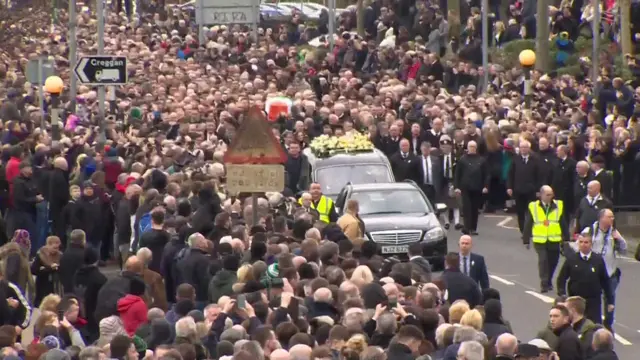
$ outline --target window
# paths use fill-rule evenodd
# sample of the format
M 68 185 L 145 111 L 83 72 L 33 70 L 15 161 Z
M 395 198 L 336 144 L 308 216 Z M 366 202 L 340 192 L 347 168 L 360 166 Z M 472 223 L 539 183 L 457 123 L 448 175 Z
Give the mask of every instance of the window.
M 416 213 L 425 214 L 431 211 L 429 206 L 422 195 L 416 190 L 381 190 L 379 191 L 372 191 L 352 192 L 350 199 L 358 200 L 360 209 L 359 214 L 364 215 L 391 213 Z
M 394 182 L 389 169 L 385 165 L 369 164 L 355 164 L 351 165 L 333 166 L 319 169 L 316 173 L 316 177 L 315 181 L 320 184 L 325 195 L 335 195 L 339 194 L 342 188 L 348 183 L 354 184 L 375 183 L 383 183 Z

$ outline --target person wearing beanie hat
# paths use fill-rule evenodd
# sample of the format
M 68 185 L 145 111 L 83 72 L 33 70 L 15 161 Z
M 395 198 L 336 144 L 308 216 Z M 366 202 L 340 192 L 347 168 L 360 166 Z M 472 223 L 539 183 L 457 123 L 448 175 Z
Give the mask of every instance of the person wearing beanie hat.
M 129 336 L 133 336 L 138 327 L 147 322 L 148 308 L 142 297 L 144 295 L 146 287 L 145 283 L 141 280 L 137 278 L 131 278 L 129 293 L 119 300 L 118 299 L 117 308 L 124 325 L 125 330 Z
M 126 335 L 123 323 L 120 317 L 116 315 L 112 315 L 101 320 L 99 324 L 99 337 L 97 345 L 101 347 L 110 343 L 113 338 L 118 335 Z
M 266 273 L 267 277 L 271 278 L 272 279 L 277 278 L 280 276 L 279 267 L 277 262 L 274 263 L 268 266 Z
M 2 247 L 3 251 L 0 258 L 6 266 L 3 267 L 4 275 L 4 280 L 13 285 L 17 286 L 22 294 L 35 294 L 35 283 L 31 274 L 29 258 L 31 247 L 31 242 L 29 232 L 23 229 L 19 229 L 14 232 L 11 242 Z M 10 266 L 7 264 L 14 264 L 14 266 Z
M 76 229 L 77 228 L 83 230 L 85 233 L 87 241 L 96 249 L 100 249 L 102 236 L 101 228 L 102 228 L 97 220 L 102 218 L 102 202 L 98 201 L 96 192 L 94 189 L 94 185 L 90 180 L 86 180 L 81 183 L 82 187 L 82 194 L 80 199 L 76 204 L 77 208 L 76 214 L 72 216 L 71 221 L 72 228 Z
M 48 335 L 40 340 L 40 343 L 45 345 L 49 349 L 60 349 L 61 346 L 60 341 L 56 336 L 52 335 Z

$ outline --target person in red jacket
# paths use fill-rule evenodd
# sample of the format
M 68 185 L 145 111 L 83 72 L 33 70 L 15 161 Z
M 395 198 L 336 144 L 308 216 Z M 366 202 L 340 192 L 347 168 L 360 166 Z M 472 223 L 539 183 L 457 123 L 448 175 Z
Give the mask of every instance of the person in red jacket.
M 138 328 L 140 326 L 148 321 L 147 315 L 148 311 L 148 307 L 145 302 L 142 296 L 145 294 L 145 283 L 139 279 L 131 279 L 129 293 L 118 301 L 117 305 L 117 309 L 126 331 L 129 336 L 133 336 Z
M 13 204 L 11 200 L 13 193 L 13 182 L 18 175 L 19 177 L 20 171 L 19 166 L 22 160 L 23 151 L 21 146 L 16 145 L 16 146 L 11 147 L 10 152 L 11 157 L 7 163 L 6 168 L 6 179 L 9 184 L 9 208 L 12 208 Z

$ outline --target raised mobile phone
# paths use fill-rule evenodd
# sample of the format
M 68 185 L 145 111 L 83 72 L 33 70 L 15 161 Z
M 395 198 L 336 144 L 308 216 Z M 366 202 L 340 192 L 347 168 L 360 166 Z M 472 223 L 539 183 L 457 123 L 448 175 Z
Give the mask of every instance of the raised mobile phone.
M 243 309 L 246 307 L 246 296 L 243 294 L 241 294 L 237 296 L 237 304 L 238 308 Z

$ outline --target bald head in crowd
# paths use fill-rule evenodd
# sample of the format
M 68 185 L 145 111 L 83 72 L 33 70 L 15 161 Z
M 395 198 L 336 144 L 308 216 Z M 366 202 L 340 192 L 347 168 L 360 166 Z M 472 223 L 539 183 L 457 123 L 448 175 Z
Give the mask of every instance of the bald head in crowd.
M 273 351 L 272 351 L 269 357 L 270 360 L 290 360 L 290 355 L 288 351 L 283 349 L 277 349 Z
M 601 190 L 601 186 L 600 182 L 596 180 L 591 180 L 587 185 L 587 192 L 589 196 L 594 197 L 598 196 L 600 194 Z
M 576 172 L 581 176 L 585 176 L 588 172 L 590 167 L 587 161 L 582 160 L 584 161 L 579 161 L 576 166 Z
M 360 292 L 358 286 L 351 281 L 347 280 L 347 281 L 342 282 L 339 287 L 339 289 L 347 298 L 354 297 L 359 297 Z
M 592 348 L 596 351 L 609 350 L 613 350 L 613 342 L 614 338 L 611 332 L 606 329 L 599 329 L 594 333 L 592 343 Z
M 56 157 L 54 161 L 54 167 L 58 169 L 60 169 L 66 171 L 68 170 L 68 164 L 65 158 L 63 157 Z
M 152 251 L 148 248 L 144 247 L 140 249 L 139 249 L 136 255 L 145 267 L 149 264 L 152 259 Z
M 305 258 L 302 256 L 295 256 L 292 261 L 293 261 L 294 267 L 297 269 L 303 264 L 307 262 L 306 258 Z
M 292 347 L 289 351 L 290 359 L 293 360 L 305 360 L 310 359 L 312 348 L 307 345 L 301 344 L 297 344 Z
M 130 272 L 138 274 L 140 274 L 143 272 L 144 266 L 143 262 L 136 256 L 131 256 L 126 261 L 124 266 L 124 270 Z
M 305 234 L 305 239 L 310 239 L 320 242 L 322 238 L 321 235 L 320 230 L 314 227 L 307 230 Z
M 314 293 L 314 300 L 315 302 L 324 303 L 331 303 L 333 299 L 332 298 L 332 291 L 327 288 L 318 288 Z
M 396 284 L 394 283 L 388 283 L 383 286 L 386 296 L 396 296 L 399 294 L 399 290 Z
M 245 245 L 243 241 L 239 239 L 235 238 L 231 240 L 231 245 L 234 250 L 240 253 L 244 251 L 245 249 Z
M 496 349 L 497 355 L 501 355 L 509 358 L 513 358 L 516 352 L 518 343 L 517 338 L 511 334 L 506 333 L 499 336 L 496 341 Z

